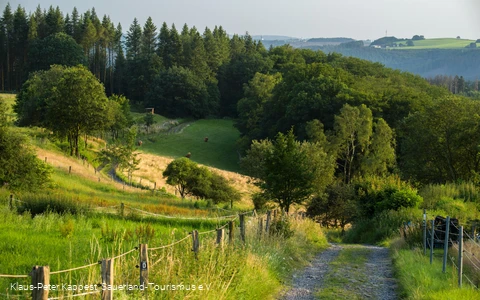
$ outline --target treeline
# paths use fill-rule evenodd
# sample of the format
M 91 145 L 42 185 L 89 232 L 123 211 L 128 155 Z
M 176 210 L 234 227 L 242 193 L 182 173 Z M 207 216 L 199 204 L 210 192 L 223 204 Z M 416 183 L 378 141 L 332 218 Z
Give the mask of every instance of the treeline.
M 474 80 L 465 80 L 463 76 L 454 75 L 456 76 L 438 75 L 432 78 L 426 78 L 431 84 L 444 87 L 448 89 L 451 93 L 463 95 L 475 99 L 480 99 L 479 87 L 478 78 Z
M 150 17 L 142 27 L 135 18 L 125 35 L 120 24 L 116 25 L 106 14 L 101 19 L 93 8 L 81 14 L 74 8 L 71 13 L 64 14 L 58 7 L 42 10 L 40 6 L 29 16 L 20 5 L 14 12 L 8 3 L 0 21 L 0 90 L 5 91 L 18 91 L 32 71 L 45 70 L 54 64 L 69 66 L 84 64 L 104 84 L 107 94 L 122 94 L 129 98 L 133 105 L 155 107 L 159 113 L 170 116 L 203 117 L 210 115 L 220 115 L 235 116 L 236 101 L 243 96 L 243 84 L 248 82 L 257 71 L 267 72 L 272 65 L 267 57 L 267 52 L 260 41 L 255 41 L 247 34 L 241 37 L 235 34 L 231 39 L 221 26 L 212 29 L 206 28 L 202 32 L 185 24 L 179 32 L 173 23 L 170 27 L 164 22 L 159 30 Z

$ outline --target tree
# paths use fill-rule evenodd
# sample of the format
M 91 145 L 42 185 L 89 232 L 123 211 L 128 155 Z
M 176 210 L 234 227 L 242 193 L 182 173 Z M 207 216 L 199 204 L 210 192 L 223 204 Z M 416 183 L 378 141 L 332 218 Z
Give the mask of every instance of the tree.
M 403 176 L 424 183 L 439 183 L 477 180 L 480 172 L 480 160 L 478 144 L 480 137 L 480 102 L 459 97 L 451 96 L 442 99 L 424 111 L 413 114 L 405 119 L 400 131 L 400 153 L 399 163 Z
M 167 184 L 174 185 L 182 198 L 184 198 L 189 195 L 206 199 L 212 199 L 214 203 L 218 203 L 230 201 L 233 206 L 233 201 L 240 200 L 240 194 L 232 187 L 230 185 L 226 179 L 219 175 L 210 171 L 205 167 L 198 166 L 196 163 L 187 158 L 183 157 L 171 162 L 163 173 L 163 177 L 167 177 Z
M 148 135 L 149 129 L 152 125 L 156 123 L 156 121 L 154 119 L 154 115 L 151 113 L 146 113 L 144 117 L 144 121 L 147 132 Z
M 218 107 L 218 99 L 213 93 L 213 96 L 204 81 L 195 74 L 191 70 L 180 67 L 174 67 L 163 71 L 154 79 L 151 89 L 146 98 L 146 103 L 162 114 L 171 117 L 187 117 L 202 118 L 207 116 L 216 114 Z
M 372 133 L 372 113 L 364 104 L 359 107 L 353 107 L 347 104 L 341 109 L 339 116 L 335 116 L 335 122 L 334 127 L 335 131 L 334 144 L 337 150 L 339 162 L 339 165 L 342 169 L 344 183 L 349 183 L 353 178 L 360 167 L 361 158 L 365 156 L 370 146 Z
M 156 49 L 157 33 L 156 31 L 157 29 L 153 22 L 151 17 L 149 17 L 146 22 L 143 29 L 143 33 L 141 41 L 141 51 L 144 56 L 149 57 L 155 54 Z
M 4 186 L 11 190 L 24 190 L 33 191 L 47 186 L 50 182 L 50 176 L 52 169 L 42 161 L 37 158 L 34 150 L 27 146 L 27 141 L 25 137 L 10 129 L 7 114 L 6 104 L 0 96 L 0 186 Z
M 112 138 L 115 140 L 119 138 L 119 133 L 123 130 L 133 125 L 133 118 L 131 114 L 129 100 L 124 96 L 117 95 L 113 95 L 109 97 L 109 106 L 111 111 L 112 117 L 112 124 L 110 128 L 112 134 Z
M 72 37 L 64 33 L 57 33 L 40 40 L 34 40 L 30 45 L 28 54 L 29 58 L 29 65 L 28 70 L 31 72 L 41 70 L 48 70 L 53 64 L 68 66 L 74 66 L 86 63 L 86 58 L 80 45 L 78 45 Z
M 342 228 L 342 235 L 344 234 L 346 225 L 352 222 L 357 215 L 356 201 L 355 196 L 355 191 L 352 185 L 347 184 L 341 183 L 336 183 L 329 186 L 324 194 L 314 197 L 307 207 L 307 215 L 319 221 L 322 225 L 327 227 L 332 226 L 336 227 L 339 226 Z
M 50 70 L 36 73 L 23 85 L 15 106 L 15 110 L 18 114 L 20 124 L 27 125 L 33 125 L 40 124 L 53 131 L 56 135 L 67 138 L 70 146 L 70 155 L 79 156 L 78 143 L 80 136 L 90 134 L 97 130 L 102 130 L 110 126 L 112 121 L 109 117 L 108 102 L 103 86 L 84 66 L 71 67 L 53 66 Z M 33 119 L 29 119 L 30 114 L 36 117 Z
M 167 184 L 175 186 L 176 189 L 179 193 L 182 199 L 191 194 L 194 187 L 194 180 L 192 175 L 197 167 L 196 163 L 187 158 L 182 157 L 171 162 L 163 173 L 163 177 L 167 177 Z
M 363 158 L 361 168 L 364 175 L 373 175 L 382 176 L 387 175 L 388 171 L 392 169 L 396 162 L 395 147 L 395 139 L 392 130 L 384 120 L 380 118 L 373 126 L 374 131 L 371 140 L 370 149 L 368 155 Z
M 131 178 L 133 172 L 138 169 L 138 164 L 140 163 L 140 159 L 138 157 L 138 153 L 135 153 L 135 143 L 137 132 L 137 127 L 132 125 L 127 132 L 126 138 L 124 142 L 121 142 L 117 140 L 114 143 L 108 144 L 106 148 L 100 151 L 98 160 L 105 164 L 110 165 L 111 169 L 115 171 L 118 167 L 121 170 L 126 170 L 128 174 L 128 178 Z
M 240 99 L 237 105 L 238 118 L 235 127 L 238 128 L 243 136 L 248 136 L 248 142 L 254 139 L 262 138 L 262 129 L 261 122 L 263 118 L 263 104 L 271 98 L 273 94 L 273 90 L 278 83 L 282 80 L 281 74 L 277 73 L 273 75 L 258 73 L 256 73 L 254 77 L 249 81 L 248 85 L 244 85 L 244 98 Z
M 142 30 L 136 18 L 134 18 L 134 20 L 127 33 L 126 40 L 126 47 L 127 51 L 126 52 L 126 56 L 128 60 L 136 60 L 139 56 L 141 51 L 142 43 Z M 149 30 L 153 30 L 153 28 L 149 28 Z M 147 33 L 152 35 L 152 32 Z
M 311 167 L 308 157 L 298 141 L 296 141 L 293 132 L 293 128 L 285 135 L 279 132 L 273 143 L 272 151 L 267 152 L 265 158 L 265 171 L 261 179 L 257 184 L 261 188 L 263 196 L 278 203 L 280 207 L 288 213 L 291 205 L 297 203 L 302 203 L 312 195 L 314 188 L 313 184 L 314 176 L 314 171 Z

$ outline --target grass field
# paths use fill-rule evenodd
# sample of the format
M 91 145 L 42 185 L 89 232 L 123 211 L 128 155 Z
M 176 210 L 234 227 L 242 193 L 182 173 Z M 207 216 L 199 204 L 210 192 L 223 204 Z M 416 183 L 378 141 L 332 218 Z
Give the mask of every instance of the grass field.
M 236 151 L 235 143 L 239 136 L 239 131 L 233 127 L 233 120 L 208 119 L 206 120 L 199 120 L 181 125 L 181 132 L 161 132 L 139 137 L 144 142 L 140 150 L 148 153 L 175 158 L 182 157 L 191 152 L 191 159 L 195 162 L 225 170 L 239 172 L 238 155 Z M 205 136 L 209 138 L 208 142 L 204 141 Z
M 402 47 L 394 48 L 399 50 L 428 49 L 457 49 L 464 48 L 476 40 L 461 39 L 451 38 L 435 38 L 433 39 L 427 39 L 423 40 L 413 41 L 414 45 L 413 47 Z

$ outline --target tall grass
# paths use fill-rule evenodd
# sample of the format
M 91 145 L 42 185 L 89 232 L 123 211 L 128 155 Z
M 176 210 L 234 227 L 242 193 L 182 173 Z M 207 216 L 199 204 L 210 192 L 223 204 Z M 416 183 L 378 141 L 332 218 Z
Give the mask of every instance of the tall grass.
M 422 205 L 422 208 L 433 209 L 440 200 L 445 198 L 450 199 L 461 200 L 465 202 L 473 202 L 477 203 L 480 202 L 480 190 L 472 183 L 467 182 L 463 183 L 459 183 L 435 184 L 430 184 L 423 187 L 418 193 L 425 199 Z
M 388 244 L 388 241 L 400 234 L 400 229 L 404 223 L 409 223 L 415 226 L 415 224 L 420 224 L 422 214 L 421 210 L 409 208 L 411 209 L 401 209 L 398 211 L 384 211 L 371 219 L 364 219 L 356 221 L 353 225 L 351 229 L 347 231 L 344 237 L 344 242 L 351 243 L 384 244 Z
M 458 288 L 457 277 L 457 272 L 450 262 L 446 273 L 442 273 L 442 266 L 441 251 L 435 251 L 435 257 L 432 265 L 430 265 L 428 256 L 424 256 L 422 252 L 418 247 L 412 250 L 404 245 L 403 239 L 396 239 L 392 244 L 393 258 L 396 275 L 399 281 L 399 285 L 400 297 L 406 299 L 473 299 L 480 299 L 480 292 L 469 285 L 465 283 L 463 288 Z
M 289 223 L 294 235 L 287 239 L 280 234 L 260 236 L 257 228 L 258 220 L 253 218 L 247 218 L 246 243 L 240 242 L 238 228 L 235 234 L 235 243 L 230 245 L 226 242 L 222 248 L 215 244 L 215 232 L 200 235 L 200 251 L 196 260 L 193 253 L 190 238 L 171 247 L 149 251 L 149 281 L 161 287 L 168 285 L 208 285 L 209 289 L 193 291 L 182 290 L 156 291 L 149 289 L 147 293 L 154 299 L 265 299 L 272 298 L 282 287 L 282 283 L 289 280 L 293 271 L 304 266 L 309 258 L 317 251 L 326 246 L 326 240 L 318 225 L 308 220 L 293 220 Z M 81 215 L 47 213 L 33 217 L 27 213 L 20 215 L 9 210 L 4 205 L 0 209 L 0 250 L 2 257 L 0 264 L 0 273 L 9 274 L 27 274 L 33 265 L 49 265 L 52 271 L 61 270 L 93 263 L 103 258 L 113 257 L 132 249 L 140 243 L 148 243 L 149 248 L 166 245 L 185 237 L 193 228 L 204 232 L 220 225 L 203 223 L 203 229 L 183 223 L 166 225 L 157 223 L 148 219 L 122 218 L 98 214 L 88 217 Z M 115 284 L 138 284 L 138 251 L 133 252 L 115 260 Z M 87 284 L 100 283 L 100 267 L 95 265 L 86 269 L 51 276 L 51 283 Z M 29 279 L 8 279 L 0 278 L 0 293 L 23 295 L 25 292 L 8 290 L 11 282 L 29 284 Z M 136 291 L 115 291 L 115 299 L 135 299 L 142 298 L 146 292 Z M 52 297 L 73 295 L 72 291 L 50 292 Z

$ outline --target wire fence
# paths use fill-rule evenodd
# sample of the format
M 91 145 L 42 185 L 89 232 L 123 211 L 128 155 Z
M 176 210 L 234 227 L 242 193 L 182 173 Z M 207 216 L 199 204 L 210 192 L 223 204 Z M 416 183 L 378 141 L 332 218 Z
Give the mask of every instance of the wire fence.
M 470 274 L 480 273 L 480 261 L 475 254 L 476 250 L 480 255 L 480 246 L 477 240 L 468 234 L 464 229 L 464 227 L 459 225 L 457 220 L 451 220 L 450 217 L 444 218 L 439 217 L 427 223 L 425 216 L 422 226 L 424 251 L 425 255 L 428 247 L 430 250 L 430 265 L 433 261 L 433 248 L 443 247 L 443 267 L 442 271 L 446 273 L 446 265 L 449 258 L 458 273 L 458 286 L 462 287 L 462 279 L 464 278 L 477 290 L 479 285 L 463 271 L 464 263 L 464 259 L 466 259 Z M 475 228 L 472 228 L 473 234 L 475 238 Z M 457 258 L 451 253 L 457 252 Z M 449 252 L 449 248 L 455 250 Z
M 93 284 L 97 286 L 102 286 L 101 290 L 97 291 L 73 294 L 65 296 L 52 297 L 47 299 L 63 299 L 73 297 L 87 296 L 91 294 L 102 293 L 102 299 L 111 299 L 113 291 L 108 289 L 103 289 L 104 285 L 107 285 L 112 282 L 114 276 L 113 269 L 108 266 L 113 265 L 113 260 L 124 257 L 134 252 L 138 252 L 140 259 L 140 282 L 142 282 L 142 278 L 149 278 L 141 272 L 148 272 L 148 267 L 145 265 L 148 260 L 148 251 L 155 251 L 170 248 L 192 238 L 192 250 L 196 257 L 199 250 L 198 236 L 217 233 L 216 244 L 223 244 L 223 231 L 228 227 L 229 231 L 235 230 L 235 222 L 240 218 L 240 238 L 245 243 L 245 227 L 244 216 L 254 216 L 262 221 L 266 216 L 265 227 L 260 227 L 267 232 L 271 222 L 274 221 L 272 216 L 277 215 L 276 210 L 273 215 L 270 210 L 260 216 L 254 211 L 242 212 L 234 215 L 220 216 L 207 218 L 185 217 L 176 217 L 157 214 L 121 204 L 120 207 L 123 209 L 127 208 L 147 215 L 163 218 L 167 218 L 184 219 L 188 220 L 195 219 L 208 220 L 213 219 L 226 221 L 226 223 L 212 230 L 200 232 L 196 230 L 189 233 L 184 237 L 170 243 L 153 247 L 147 249 L 146 244 L 140 244 L 139 246 L 113 257 L 84 265 L 63 270 L 50 271 L 48 266 L 39 267 L 35 266 L 30 274 L 0 274 L 0 278 L 14 279 L 17 278 L 26 278 L 30 277 L 32 280 L 32 286 L 45 285 L 45 279 L 48 284 L 50 275 L 62 274 L 90 268 L 99 265 L 101 266 L 102 283 Z M 43 299 L 48 295 L 48 290 L 32 291 L 32 300 Z M 14 298 L 20 296 L 15 294 L 1 295 Z M 150 268 L 162 260 L 160 259 L 151 264 Z M 24 202 L 11 197 L 10 201 Z M 105 208 L 117 208 L 120 206 L 116 205 Z M 229 232 L 230 237 L 234 236 L 233 232 Z M 231 238 L 228 242 L 232 242 Z M 98 207 L 92 209 L 99 209 Z

